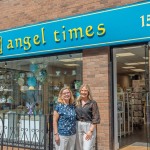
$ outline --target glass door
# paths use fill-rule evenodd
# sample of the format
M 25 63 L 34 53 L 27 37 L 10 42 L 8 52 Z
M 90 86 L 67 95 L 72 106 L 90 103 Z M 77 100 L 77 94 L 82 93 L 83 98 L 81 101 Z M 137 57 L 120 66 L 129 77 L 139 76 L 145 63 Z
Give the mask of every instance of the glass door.
M 149 63 L 149 52 L 150 48 L 149 45 L 146 45 L 145 50 L 145 83 L 146 87 L 145 85 L 146 91 L 146 111 L 145 109 L 146 113 L 146 121 L 147 137 L 147 150 L 150 150 L 150 92 L 149 88 L 150 90 L 150 86 L 149 82 L 150 84 L 149 77 L 150 77 L 149 74 L 150 76 L 149 72 L 150 68 Z
M 124 46 L 113 48 L 113 82 L 114 104 L 114 149 L 116 150 L 120 149 L 121 150 L 133 149 L 135 147 L 142 150 L 142 148 L 150 150 L 150 95 L 149 88 L 150 90 L 149 77 L 149 48 L 147 44 L 143 45 L 138 45 Z

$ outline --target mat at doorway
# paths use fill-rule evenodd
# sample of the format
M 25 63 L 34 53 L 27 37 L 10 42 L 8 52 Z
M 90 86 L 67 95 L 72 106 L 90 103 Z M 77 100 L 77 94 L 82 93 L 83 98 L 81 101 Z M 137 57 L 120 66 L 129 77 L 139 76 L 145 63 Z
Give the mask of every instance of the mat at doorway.
M 120 150 L 147 150 L 147 143 L 140 142 L 136 142 L 126 147 L 121 148 Z
M 3 146 L 3 150 L 29 150 L 29 149 L 25 149 L 25 148 L 18 148 L 18 147 L 16 148 L 15 147 L 7 147 L 7 146 Z M 0 147 L 0 148 L 2 148 Z M 1 149 L 0 150 L 1 150 Z

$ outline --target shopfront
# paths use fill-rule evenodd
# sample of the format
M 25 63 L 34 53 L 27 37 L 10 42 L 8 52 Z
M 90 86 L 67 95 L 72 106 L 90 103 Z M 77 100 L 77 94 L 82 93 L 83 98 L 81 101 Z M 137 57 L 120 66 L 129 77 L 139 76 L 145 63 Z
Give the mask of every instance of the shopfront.
M 53 108 L 56 103 L 59 90 L 65 86 L 70 86 L 73 92 L 75 98 L 79 96 L 79 88 L 82 83 L 88 83 L 91 87 L 94 99 L 98 102 L 101 116 L 101 124 L 97 126 L 97 135 L 95 149 L 102 150 L 115 150 L 123 148 L 128 145 L 139 142 L 138 148 L 144 143 L 149 148 L 149 87 L 149 54 L 150 28 L 150 11 L 149 13 L 150 2 L 143 2 L 107 10 L 99 11 L 82 15 L 25 26 L 11 29 L 0 32 L 0 114 L 3 121 L 0 126 L 3 131 L 1 138 L 1 147 L 13 147 L 31 149 L 53 149 L 52 134 L 52 118 Z M 134 140 L 133 143 L 127 141 L 126 137 L 131 137 L 135 133 L 137 122 L 142 123 L 144 141 Z M 139 93 L 138 101 L 134 99 L 130 100 L 129 94 L 133 95 L 136 91 L 136 98 Z M 139 106 L 134 108 L 130 106 L 134 100 L 134 105 L 139 104 Z M 126 65 L 128 63 L 138 63 L 133 66 Z M 132 112 L 124 110 L 131 110 L 136 110 Z M 134 138 L 140 135 L 136 134 Z M 136 56 L 135 58 L 130 56 Z

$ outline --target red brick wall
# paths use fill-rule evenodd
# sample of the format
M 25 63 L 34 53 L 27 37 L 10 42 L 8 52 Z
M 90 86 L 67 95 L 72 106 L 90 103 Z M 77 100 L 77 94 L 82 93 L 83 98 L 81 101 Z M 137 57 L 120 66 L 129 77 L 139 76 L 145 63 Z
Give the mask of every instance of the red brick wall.
M 0 18 L 0 30 L 2 30 L 19 26 L 23 26 L 28 24 L 32 24 L 45 21 L 48 20 L 53 20 L 59 18 L 63 18 L 68 16 L 72 16 L 77 14 L 81 14 L 107 8 L 110 8 L 136 2 L 140 1 L 142 0 L 0 0 L 0 13 L 1 11 Z
M 112 150 L 112 148 L 110 144 L 111 140 L 110 139 L 111 137 L 110 132 L 111 134 L 110 121 L 110 88 L 109 83 L 110 85 L 109 76 L 109 49 L 108 47 L 102 48 L 104 47 L 100 48 L 85 50 L 83 52 L 83 83 L 86 83 L 90 85 L 93 97 L 97 102 L 100 110 L 101 120 L 101 124 L 97 126 L 97 136 L 98 150 Z

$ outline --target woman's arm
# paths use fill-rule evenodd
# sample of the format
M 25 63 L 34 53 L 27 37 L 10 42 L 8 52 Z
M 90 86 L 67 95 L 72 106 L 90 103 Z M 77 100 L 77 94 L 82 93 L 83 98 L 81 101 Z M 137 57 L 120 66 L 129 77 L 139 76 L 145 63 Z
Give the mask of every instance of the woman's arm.
M 93 132 L 96 127 L 97 124 L 100 123 L 100 118 L 99 109 L 96 102 L 94 101 L 92 105 L 92 122 L 88 132 L 86 134 L 86 140 L 90 140 L 92 136 Z
M 96 124 L 91 124 L 89 131 L 86 133 L 86 137 L 85 138 L 86 140 L 90 140 L 92 138 L 92 134 L 93 134 L 95 127 L 96 129 Z
M 92 124 L 99 124 L 100 122 L 100 116 L 99 109 L 97 104 L 98 103 L 94 101 L 92 105 Z
M 93 132 L 96 127 L 96 124 L 91 124 L 89 131 L 92 132 Z
M 58 145 L 60 141 L 60 140 L 58 132 L 58 123 L 59 115 L 57 111 L 54 111 L 53 118 L 53 128 L 55 141 Z

